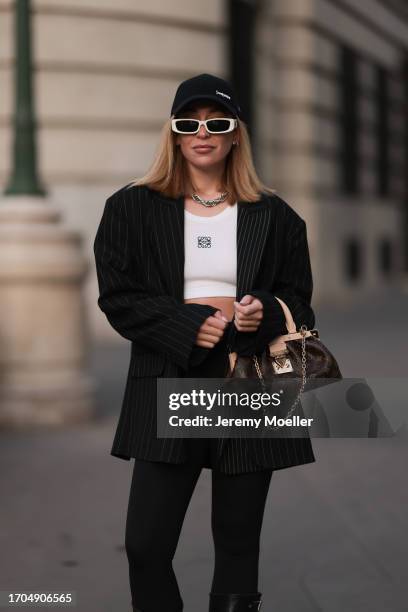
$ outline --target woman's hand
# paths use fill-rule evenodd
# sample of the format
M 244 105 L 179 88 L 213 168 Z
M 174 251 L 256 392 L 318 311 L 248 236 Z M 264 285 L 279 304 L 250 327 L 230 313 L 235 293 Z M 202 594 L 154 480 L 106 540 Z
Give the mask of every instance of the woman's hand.
M 251 295 L 248 294 L 243 297 L 239 303 L 234 300 L 234 324 L 238 331 L 243 332 L 252 332 L 257 330 L 263 318 L 263 303 L 258 299 Z
M 219 310 L 205 320 L 199 329 L 196 341 L 196 345 L 206 348 L 213 348 L 222 338 L 226 327 L 228 323 L 228 319 L 224 316 L 220 310 Z

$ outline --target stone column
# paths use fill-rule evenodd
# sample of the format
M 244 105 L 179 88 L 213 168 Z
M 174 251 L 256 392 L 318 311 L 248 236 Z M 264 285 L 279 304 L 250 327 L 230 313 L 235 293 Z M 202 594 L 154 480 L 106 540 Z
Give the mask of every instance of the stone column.
M 64 227 L 61 222 L 60 214 L 52 204 L 38 178 L 36 163 L 35 118 L 32 85 L 30 20 L 30 0 L 17 0 L 15 4 L 15 94 L 13 162 L 11 176 L 3 198 L 0 202 L 0 426 L 55 425 L 88 419 L 93 409 L 93 382 L 86 372 L 86 349 L 88 342 L 82 287 L 87 268 L 79 234 Z

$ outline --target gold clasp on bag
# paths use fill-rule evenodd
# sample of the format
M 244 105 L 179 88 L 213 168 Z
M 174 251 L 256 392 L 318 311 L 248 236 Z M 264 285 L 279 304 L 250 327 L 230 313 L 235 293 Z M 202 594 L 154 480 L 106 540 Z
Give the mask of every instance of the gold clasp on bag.
M 288 349 L 278 354 L 273 355 L 272 362 L 273 369 L 276 374 L 281 374 L 294 371 L 290 359 L 287 355 L 288 355 Z

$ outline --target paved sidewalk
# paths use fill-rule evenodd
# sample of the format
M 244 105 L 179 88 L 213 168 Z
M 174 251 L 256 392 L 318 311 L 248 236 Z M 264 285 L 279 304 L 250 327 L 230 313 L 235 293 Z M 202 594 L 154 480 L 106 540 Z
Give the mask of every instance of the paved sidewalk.
M 100 384 L 97 396 L 98 413 L 95 422 L 58 431 L 0 432 L 1 525 L 0 530 L 0 590 L 74 590 L 79 604 L 73 609 L 83 612 L 130 612 L 127 560 L 124 549 L 124 529 L 132 463 L 113 458 L 109 454 L 123 392 L 130 346 L 124 341 L 120 346 L 96 346 L 92 358 L 92 368 Z M 265 512 L 260 563 L 260 587 L 264 600 L 262 612 L 403 612 L 408 610 L 407 518 L 408 496 L 406 469 L 408 462 L 407 437 L 402 434 L 397 438 L 369 439 L 313 439 L 317 463 L 274 472 Z M 348 309 L 319 309 L 316 313 L 321 338 L 334 352 L 346 377 L 407 377 L 407 330 L 408 295 L 394 292 Z M 188 510 L 174 564 L 187 612 L 207 612 L 213 553 L 210 526 L 211 471 L 204 469 L 201 475 Z

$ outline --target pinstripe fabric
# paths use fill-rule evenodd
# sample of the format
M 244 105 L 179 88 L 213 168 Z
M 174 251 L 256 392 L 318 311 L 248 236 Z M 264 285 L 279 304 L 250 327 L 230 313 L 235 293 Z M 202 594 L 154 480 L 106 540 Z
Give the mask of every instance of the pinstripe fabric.
M 115 330 L 131 342 L 131 356 L 121 411 L 111 451 L 112 456 L 181 463 L 187 458 L 183 439 L 156 439 L 156 377 L 180 377 L 192 366 L 200 365 L 211 350 L 195 346 L 197 332 L 203 321 L 217 310 L 211 306 L 184 302 L 184 197 L 169 198 L 144 186 L 130 187 L 126 185 L 107 198 L 94 243 L 94 250 L 99 290 L 98 304 Z M 280 196 L 263 194 L 261 200 L 255 203 L 238 202 L 237 233 L 237 301 L 249 292 L 259 298 L 264 306 L 263 321 L 256 332 L 236 332 L 231 348 L 241 354 L 259 353 L 272 338 L 286 331 L 283 310 L 274 295 L 282 298 L 290 307 L 298 327 L 304 322 L 311 328 L 314 324 L 314 315 L 311 307 L 312 281 L 305 222 Z M 256 465 L 278 469 L 315 461 L 310 438 L 270 439 L 249 439 L 220 439 L 217 452 L 220 470 L 231 474 L 249 471 L 255 459 Z

